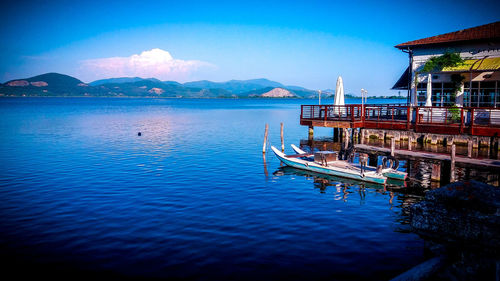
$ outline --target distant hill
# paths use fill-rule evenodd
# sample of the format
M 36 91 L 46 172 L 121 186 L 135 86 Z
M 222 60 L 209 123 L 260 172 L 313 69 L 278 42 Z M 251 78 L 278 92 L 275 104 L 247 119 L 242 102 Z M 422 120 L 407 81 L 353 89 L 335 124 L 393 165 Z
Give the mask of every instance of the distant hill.
M 73 77 L 67 75 L 55 73 L 45 73 L 47 74 L 38 75 L 30 78 L 18 79 L 9 81 L 4 84 L 15 86 L 31 86 L 26 83 L 23 83 L 23 81 L 28 82 L 33 86 L 40 87 L 46 86 L 51 85 L 49 86 L 74 87 L 80 84 L 84 84 L 83 82 Z M 40 84 L 35 82 L 42 82 L 42 81 L 49 85 Z
M 308 90 L 292 90 L 288 88 L 282 87 L 268 87 L 246 92 L 239 95 L 242 97 L 278 97 L 279 94 L 285 95 L 286 92 L 290 93 L 290 95 L 284 96 L 279 96 L 282 97 L 305 98 L 317 98 L 318 94 L 316 91 Z M 277 89 L 281 89 L 273 92 L 272 91 Z
M 120 83 L 109 83 L 100 85 L 101 90 L 107 91 L 109 96 L 128 96 L 151 97 L 175 97 L 180 98 L 184 97 L 193 98 L 204 98 L 231 97 L 232 93 L 219 89 L 213 89 L 191 88 L 185 87 L 181 84 L 169 83 L 165 83 L 158 80 L 150 80 L 144 79 L 136 82 Z
M 90 83 L 88 85 L 95 86 L 106 84 L 112 84 L 127 83 L 131 83 L 146 80 L 155 81 L 159 82 L 161 81 L 155 78 L 146 78 L 146 79 L 138 77 L 122 77 L 118 78 L 113 78 L 97 80 Z
M 276 97 L 280 98 L 289 97 L 297 97 L 297 95 L 293 93 L 286 89 L 280 88 L 273 88 L 273 89 L 260 95 L 262 97 Z
M 10 94 L 15 96 L 20 95 L 30 96 L 33 95 L 37 96 L 42 95 L 52 96 L 69 95 L 82 95 L 89 89 L 89 85 L 82 82 L 82 81 L 67 75 L 55 73 L 48 73 L 28 78 L 12 80 L 5 83 L 0 87 L 0 93 L 6 95 Z
M 174 81 L 162 81 L 163 83 L 168 84 L 179 85 L 183 85 L 181 83 Z
M 67 75 L 55 73 L 48 73 L 29 78 L 12 80 L 0 85 L 0 96 L 94 96 L 98 97 L 102 96 L 109 97 L 120 96 L 143 97 L 210 98 L 270 97 L 316 98 L 318 93 L 298 86 L 285 86 L 280 83 L 266 79 L 232 80 L 225 82 L 200 81 L 188 82 L 183 84 L 173 81 L 161 81 L 155 78 L 125 77 L 114 78 L 97 80 L 87 84 L 76 78 Z
M 235 94 L 239 94 L 259 89 L 270 87 L 285 87 L 280 83 L 276 82 L 265 79 L 253 79 L 251 80 L 232 80 L 225 82 L 217 82 L 205 81 L 207 80 L 188 82 L 183 84 L 184 86 L 189 87 L 209 89 L 223 89 L 231 92 Z
M 284 88 L 291 90 L 307 91 L 309 91 L 309 90 L 303 87 L 297 86 L 287 86 Z

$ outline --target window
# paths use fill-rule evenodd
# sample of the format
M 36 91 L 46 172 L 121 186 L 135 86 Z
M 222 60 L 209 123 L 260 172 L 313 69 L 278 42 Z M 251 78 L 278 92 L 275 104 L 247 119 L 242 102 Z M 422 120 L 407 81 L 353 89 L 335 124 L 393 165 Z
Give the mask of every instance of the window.
M 498 85 L 500 81 L 482 81 L 480 82 L 472 82 L 472 89 L 470 92 L 469 87 L 470 83 L 466 82 L 464 84 L 464 106 L 477 107 L 496 107 L 500 105 L 500 97 Z

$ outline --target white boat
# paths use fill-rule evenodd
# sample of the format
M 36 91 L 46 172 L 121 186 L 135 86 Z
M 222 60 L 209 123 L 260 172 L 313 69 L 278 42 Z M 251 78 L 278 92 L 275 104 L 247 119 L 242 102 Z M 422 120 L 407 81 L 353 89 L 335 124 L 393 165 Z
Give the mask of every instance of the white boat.
M 397 168 L 395 169 L 392 167 L 385 167 L 381 169 L 381 174 L 388 178 L 398 180 L 404 181 L 407 177 L 407 173 L 400 171 L 397 170 Z M 298 154 L 307 154 L 307 152 L 301 149 L 293 144 L 291 144 L 292 149 Z M 376 171 L 376 169 L 372 167 L 366 167 L 364 168 L 368 171 Z M 361 168 L 359 164 L 350 164 L 357 167 Z M 346 162 L 342 160 L 337 160 L 337 161 L 341 161 Z
M 379 184 L 385 184 L 387 180 L 387 177 L 373 169 L 366 169 L 363 173 L 359 165 L 355 165 L 348 162 L 340 160 L 330 161 L 322 161 L 320 162 L 312 160 L 311 157 L 314 157 L 314 154 L 301 153 L 294 155 L 286 155 L 273 146 L 270 147 L 280 161 L 289 166 L 300 169 L 330 175 L 364 181 Z

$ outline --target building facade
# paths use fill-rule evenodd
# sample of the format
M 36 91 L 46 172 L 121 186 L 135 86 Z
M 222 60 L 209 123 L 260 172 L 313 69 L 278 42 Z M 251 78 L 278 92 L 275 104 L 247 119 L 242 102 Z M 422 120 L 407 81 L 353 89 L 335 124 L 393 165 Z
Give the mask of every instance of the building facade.
M 500 21 L 494 23 L 417 40 L 404 43 L 394 46 L 409 55 L 409 66 L 392 89 L 408 90 L 408 103 L 414 106 L 450 106 L 455 105 L 469 107 L 500 107 Z M 458 53 L 465 62 L 453 67 L 445 67 L 441 70 L 425 74 L 422 70 L 428 59 L 448 53 Z

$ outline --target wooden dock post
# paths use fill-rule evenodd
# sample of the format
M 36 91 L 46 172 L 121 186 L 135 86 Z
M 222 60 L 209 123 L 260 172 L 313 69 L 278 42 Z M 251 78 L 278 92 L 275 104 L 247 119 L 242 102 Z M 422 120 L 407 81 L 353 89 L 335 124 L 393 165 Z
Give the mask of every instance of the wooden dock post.
M 450 174 L 450 182 L 455 182 L 455 160 L 456 148 L 455 144 L 452 144 L 451 149 L 451 157 Z
M 391 139 L 391 153 L 390 151 L 391 156 L 395 157 L 394 156 L 395 146 L 395 139 L 393 136 Z
M 268 129 L 269 127 L 267 123 L 265 126 L 265 132 L 263 144 L 263 151 L 261 152 L 266 153 L 266 148 L 268 133 Z
M 442 162 L 441 160 L 441 165 L 440 182 L 440 186 L 442 186 L 446 185 L 450 183 L 450 179 L 451 173 L 450 175 L 451 167 L 451 161 L 449 160 L 443 160 Z
M 432 164 L 431 177 L 431 181 L 438 181 L 438 183 L 441 179 L 441 163 L 434 163 Z
M 343 131 L 344 131 L 343 136 L 344 134 L 344 141 L 343 145 L 344 149 L 347 149 L 349 145 L 349 133 L 347 128 L 344 128 Z
M 362 128 L 360 128 L 360 142 L 358 143 L 363 144 L 364 142 L 365 130 Z
M 280 127 L 281 143 L 281 149 L 283 153 L 285 148 L 284 143 L 284 135 L 283 131 L 284 127 L 283 123 L 281 122 L 280 126 L 281 128 Z
M 412 149 L 412 136 L 410 133 L 408 136 L 408 150 L 411 151 Z
M 339 128 L 333 128 L 333 142 L 339 142 Z
M 472 140 L 469 139 L 468 142 L 468 153 L 467 155 L 470 159 L 472 156 L 473 145 Z
M 314 128 L 313 126 L 309 126 L 308 137 L 311 141 L 314 137 Z
M 493 141 L 492 150 L 492 155 L 494 159 L 498 159 L 499 143 L 499 138 L 497 137 L 495 137 Z
M 369 154 L 368 165 L 369 166 L 373 167 L 377 167 L 378 163 L 378 155 L 376 154 Z

